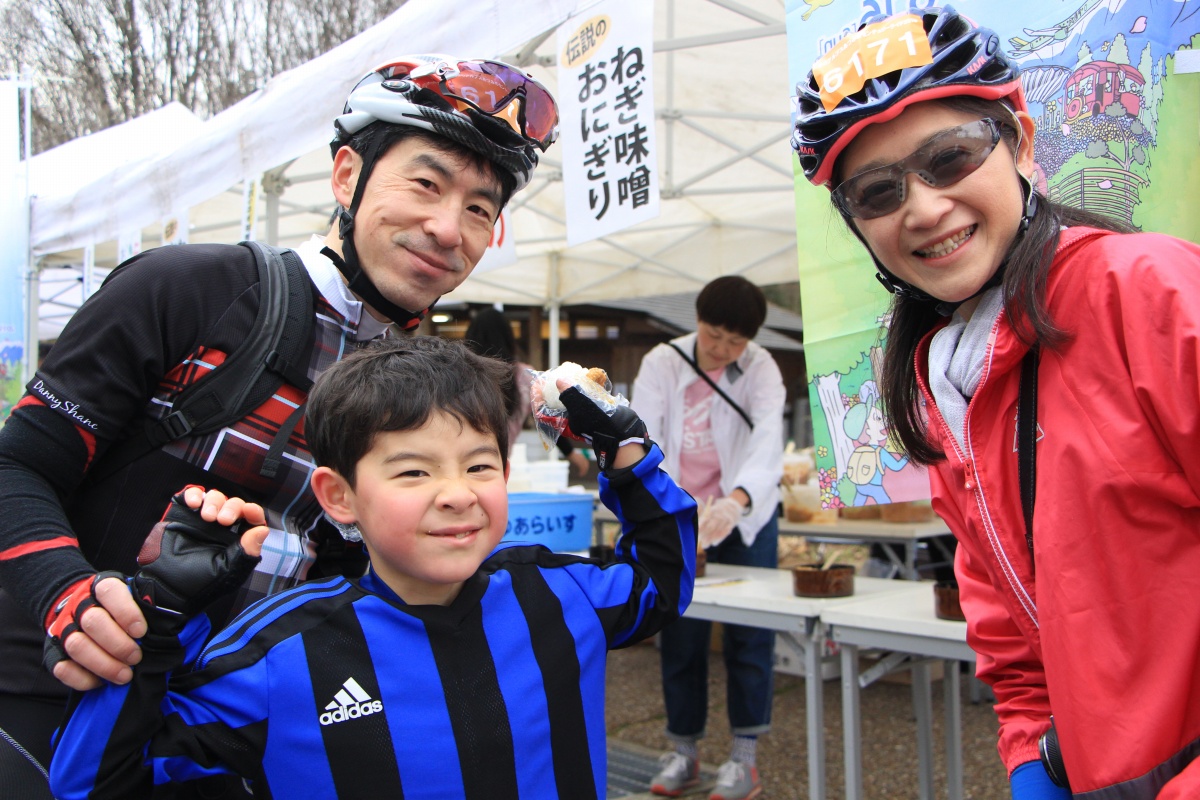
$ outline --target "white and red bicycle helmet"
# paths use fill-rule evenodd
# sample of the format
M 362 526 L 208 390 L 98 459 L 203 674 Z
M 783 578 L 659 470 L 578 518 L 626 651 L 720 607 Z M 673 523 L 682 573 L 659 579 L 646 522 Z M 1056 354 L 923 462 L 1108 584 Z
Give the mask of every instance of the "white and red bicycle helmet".
M 342 114 L 335 119 L 335 135 L 331 145 L 334 152 L 355 134 L 375 122 L 416 127 L 454 141 L 474 151 L 516 179 L 516 191 L 528 185 L 539 157 L 558 137 L 558 109 L 548 90 L 528 73 L 501 62 L 485 60 L 460 60 L 440 55 L 416 55 L 403 58 L 378 67 L 362 78 L 350 93 Z

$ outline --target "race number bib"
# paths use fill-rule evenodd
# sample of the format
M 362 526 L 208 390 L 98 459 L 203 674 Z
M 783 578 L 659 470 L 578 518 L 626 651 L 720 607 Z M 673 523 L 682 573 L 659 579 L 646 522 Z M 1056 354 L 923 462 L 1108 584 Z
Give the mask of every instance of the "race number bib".
M 872 24 L 842 39 L 813 65 L 812 71 L 826 112 L 831 111 L 845 98 L 860 90 L 867 80 L 909 67 L 930 64 L 933 60 L 926 33 L 918 15 L 903 15 Z

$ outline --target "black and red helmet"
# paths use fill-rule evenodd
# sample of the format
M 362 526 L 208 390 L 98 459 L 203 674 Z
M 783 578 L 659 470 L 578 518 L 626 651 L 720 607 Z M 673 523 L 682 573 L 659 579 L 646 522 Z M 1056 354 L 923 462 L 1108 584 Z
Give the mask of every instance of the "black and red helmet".
M 837 157 L 864 127 L 896 118 L 909 104 L 952 96 L 973 96 L 991 100 L 1006 99 L 1015 110 L 1028 111 L 1020 81 L 1018 65 L 1006 56 L 997 33 L 976 24 L 949 6 L 928 9 L 920 13 L 873 18 L 850 37 L 865 37 L 876 27 L 891 25 L 905 17 L 916 17 L 928 40 L 929 58 L 924 62 L 867 78 L 860 89 L 850 94 L 831 98 L 827 87 L 820 86 L 820 58 L 803 82 L 798 85 L 794 101 L 792 143 L 806 178 L 815 185 L 829 185 Z

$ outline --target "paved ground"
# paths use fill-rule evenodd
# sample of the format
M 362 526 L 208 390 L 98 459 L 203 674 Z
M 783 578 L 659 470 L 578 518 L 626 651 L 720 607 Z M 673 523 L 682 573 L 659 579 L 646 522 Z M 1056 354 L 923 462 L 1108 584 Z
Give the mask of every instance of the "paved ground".
M 909 686 L 878 682 L 861 691 L 865 800 L 904 800 L 918 797 L 916 729 L 912 714 L 911 691 Z M 619 749 L 651 756 L 667 747 L 657 650 L 649 643 L 609 654 L 607 720 L 610 742 Z M 807 797 L 807 784 L 804 679 L 777 673 L 772 732 L 761 740 L 758 750 L 758 764 L 764 785 L 763 800 L 801 800 Z M 1005 800 L 1010 796 L 1005 773 L 995 749 L 997 722 L 990 704 L 970 704 L 964 679 L 963 728 L 964 797 L 979 800 Z M 710 664 L 709 736 L 701 742 L 701 760 L 714 768 L 727 758 L 731 742 L 724 707 L 724 671 L 719 654 L 713 654 Z M 842 732 L 840 686 L 837 680 L 825 681 L 826 761 L 828 800 L 843 800 Z M 934 684 L 935 796 L 945 798 L 941 682 Z

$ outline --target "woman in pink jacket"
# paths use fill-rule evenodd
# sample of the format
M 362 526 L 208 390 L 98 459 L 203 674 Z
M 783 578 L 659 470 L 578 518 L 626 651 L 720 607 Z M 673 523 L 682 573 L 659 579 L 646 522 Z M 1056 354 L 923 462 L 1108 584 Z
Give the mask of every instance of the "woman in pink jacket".
M 793 145 L 808 180 L 831 190 L 833 204 L 873 257 L 880 281 L 894 294 L 880 386 L 890 422 L 912 460 L 929 466 L 934 506 L 959 539 L 955 569 L 980 677 L 994 688 L 1000 722 L 999 751 L 1010 774 L 1013 798 L 1200 798 L 1200 546 L 1200 247 L 1168 236 L 1133 233 L 1117 222 L 1052 202 L 1033 191 L 1033 124 L 1014 64 L 1004 54 L 999 37 L 946 7 L 871 22 L 821 56 L 797 91 Z

